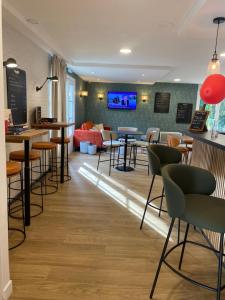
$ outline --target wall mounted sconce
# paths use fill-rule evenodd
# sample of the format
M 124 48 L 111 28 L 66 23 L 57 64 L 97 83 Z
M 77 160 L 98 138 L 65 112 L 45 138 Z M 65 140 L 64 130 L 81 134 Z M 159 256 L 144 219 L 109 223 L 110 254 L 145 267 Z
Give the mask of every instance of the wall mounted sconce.
M 16 68 L 18 65 L 15 59 L 13 58 L 8 58 L 7 60 L 3 62 L 3 66 L 7 68 Z
M 58 82 L 58 77 L 57 76 L 53 76 L 51 77 L 47 77 L 43 84 L 39 87 L 37 85 L 36 90 L 37 92 L 41 90 L 47 81 L 49 80 L 53 82 Z
M 141 98 L 142 102 L 144 102 L 144 103 L 148 101 L 148 96 L 146 95 L 142 95 Z
M 89 96 L 88 95 L 88 91 L 80 91 L 80 98 L 85 97 Z
M 97 96 L 100 101 L 104 99 L 104 94 L 102 93 L 98 93 Z

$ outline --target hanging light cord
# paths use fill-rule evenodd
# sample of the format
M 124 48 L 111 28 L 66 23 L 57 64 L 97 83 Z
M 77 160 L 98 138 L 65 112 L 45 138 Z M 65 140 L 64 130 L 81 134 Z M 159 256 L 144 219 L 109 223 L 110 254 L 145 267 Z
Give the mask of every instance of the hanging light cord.
M 217 47 L 218 39 L 219 29 L 220 23 L 218 22 L 217 30 L 216 39 L 215 48 L 213 56 L 213 60 L 217 60 Z

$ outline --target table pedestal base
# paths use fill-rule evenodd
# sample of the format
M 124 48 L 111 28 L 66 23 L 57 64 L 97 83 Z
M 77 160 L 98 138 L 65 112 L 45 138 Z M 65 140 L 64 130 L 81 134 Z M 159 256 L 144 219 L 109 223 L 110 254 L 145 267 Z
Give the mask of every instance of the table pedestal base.
M 117 169 L 117 170 L 125 172 L 129 172 L 134 170 L 135 169 L 129 166 L 123 167 L 125 166 L 119 166 L 115 168 Z

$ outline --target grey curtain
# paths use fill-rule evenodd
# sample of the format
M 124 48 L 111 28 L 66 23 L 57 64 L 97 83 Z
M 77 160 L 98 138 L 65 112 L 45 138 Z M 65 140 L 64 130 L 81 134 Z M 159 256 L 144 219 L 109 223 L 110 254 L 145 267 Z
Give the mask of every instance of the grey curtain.
M 52 65 L 52 76 L 58 76 L 59 81 L 57 83 L 53 82 L 52 91 L 52 116 L 57 118 L 58 121 L 66 121 L 66 62 L 62 59 L 55 55 L 52 58 L 51 67 Z

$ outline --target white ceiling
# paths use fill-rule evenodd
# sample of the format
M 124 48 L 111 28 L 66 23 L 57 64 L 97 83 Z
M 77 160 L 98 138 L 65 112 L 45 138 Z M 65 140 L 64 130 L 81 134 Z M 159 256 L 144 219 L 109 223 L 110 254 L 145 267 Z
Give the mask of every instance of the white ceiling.
M 86 80 L 114 82 L 151 83 L 157 81 L 172 82 L 174 78 L 181 78 L 182 82 L 193 83 L 201 83 L 206 74 L 207 64 L 212 55 L 215 40 L 216 26 L 212 23 L 212 19 L 217 16 L 225 16 L 225 0 L 84 0 L 38 0 L 4 0 L 3 5 L 3 19 L 20 31 L 46 50 L 52 53 L 56 53 L 65 58 L 70 68 Z M 221 25 L 218 52 L 225 52 L 225 24 Z M 132 49 L 132 54 L 125 56 L 118 51 L 124 47 Z M 27 22 L 28 17 L 37 20 L 40 24 L 34 25 Z M 222 62 L 222 72 L 225 73 L 225 58 Z

